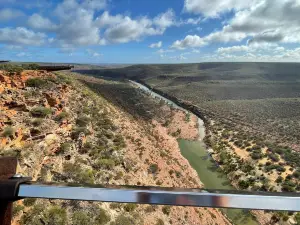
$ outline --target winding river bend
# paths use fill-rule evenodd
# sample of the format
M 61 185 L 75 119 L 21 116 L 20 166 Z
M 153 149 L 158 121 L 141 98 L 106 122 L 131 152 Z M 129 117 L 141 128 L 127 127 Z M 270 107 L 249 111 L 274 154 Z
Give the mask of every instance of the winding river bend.
M 199 177 L 205 188 L 210 189 L 221 189 L 234 190 L 234 187 L 230 185 L 230 181 L 229 180 L 224 173 L 217 171 L 217 163 L 213 160 L 209 154 L 203 141 L 205 134 L 205 128 L 204 121 L 198 117 L 199 137 L 198 141 L 191 141 L 183 139 L 178 139 L 178 143 L 180 148 L 181 154 L 188 160 L 190 164 L 197 172 Z M 221 209 L 234 224 L 256 225 L 258 224 L 251 214 L 247 210 L 235 209 Z M 130 82 L 151 95 L 154 99 L 155 98 L 162 100 L 167 104 L 172 106 L 172 107 L 183 111 L 187 113 L 194 114 L 189 111 L 176 104 L 176 103 L 155 92 L 142 84 L 135 81 L 130 80 Z

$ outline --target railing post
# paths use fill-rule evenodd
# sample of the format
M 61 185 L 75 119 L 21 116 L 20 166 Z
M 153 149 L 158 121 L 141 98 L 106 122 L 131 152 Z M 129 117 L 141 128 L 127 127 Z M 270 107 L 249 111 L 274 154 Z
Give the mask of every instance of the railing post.
M 0 157 L 0 180 L 5 180 L 11 177 L 16 174 L 17 162 L 17 158 L 11 157 Z M 9 225 L 11 224 L 12 216 L 12 202 L 2 201 L 0 201 L 0 224 L 3 225 Z

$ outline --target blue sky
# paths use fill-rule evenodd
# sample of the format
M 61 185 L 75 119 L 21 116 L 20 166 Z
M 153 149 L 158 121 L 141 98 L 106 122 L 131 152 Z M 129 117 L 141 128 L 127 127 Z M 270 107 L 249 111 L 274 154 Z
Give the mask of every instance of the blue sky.
M 210 61 L 287 61 L 300 62 L 300 0 L 156 0 L 57 0 L 53 1 L 41 0 L 0 0 L 0 59 L 9 59 L 15 61 L 68 62 L 87 63 L 184 63 Z

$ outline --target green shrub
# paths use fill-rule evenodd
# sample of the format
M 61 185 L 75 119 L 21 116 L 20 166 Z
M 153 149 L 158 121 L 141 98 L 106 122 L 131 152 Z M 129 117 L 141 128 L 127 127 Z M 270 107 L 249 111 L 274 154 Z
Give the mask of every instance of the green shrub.
M 95 223 L 93 224 L 98 225 L 102 225 L 108 223 L 111 219 L 110 215 L 105 211 L 107 210 L 105 210 L 101 208 L 100 207 L 99 212 L 95 219 Z
M 93 148 L 93 144 L 90 142 L 86 142 L 82 148 L 80 149 L 80 153 L 83 154 L 84 154 L 92 150 Z
M 251 157 L 253 160 L 257 160 L 262 158 L 263 156 L 263 154 L 258 152 L 253 152 L 251 153 Z
M 57 75 L 57 79 L 55 80 L 59 83 L 62 83 L 71 84 L 72 82 L 70 78 L 62 75 L 60 74 L 55 74 Z
M 78 173 L 77 173 L 75 178 L 79 183 L 94 184 L 94 178 L 95 174 L 93 170 L 89 169 L 85 169 L 83 170 L 82 170 Z
M 122 178 L 124 174 L 123 173 L 122 171 L 118 171 L 115 177 L 116 180 L 118 180 Z
M 19 160 L 21 157 L 21 151 L 18 149 L 9 149 L 5 151 L 0 151 L 0 155 L 2 156 L 17 157 Z
M 130 212 L 134 211 L 137 207 L 137 204 L 129 203 L 125 205 L 124 208 L 125 211 Z
M 247 189 L 249 186 L 249 182 L 245 180 L 240 180 L 238 183 L 239 187 L 242 189 Z
M 162 212 L 167 215 L 169 215 L 171 211 L 171 207 L 169 206 L 163 206 L 162 208 Z
M 80 133 L 82 133 L 86 135 L 87 135 L 91 134 L 89 130 L 87 128 L 83 127 L 76 127 L 72 130 L 71 135 L 71 136 L 73 139 L 77 139 L 79 137 Z
M 15 129 L 9 126 L 10 127 L 5 127 L 1 135 L 1 136 L 6 137 L 12 136 L 14 134 L 15 130 Z
M 294 171 L 293 175 L 292 173 L 293 177 L 298 178 L 300 178 L 300 170 L 295 170 L 297 171 Z
M 296 213 L 295 218 L 296 223 L 297 221 L 297 225 L 300 224 L 300 212 Z
M 158 171 L 158 165 L 156 164 L 151 164 L 149 168 L 149 171 L 154 174 Z
M 0 70 L 2 70 L 6 71 L 10 73 L 19 73 L 23 71 L 23 69 L 20 65 L 8 64 L 1 64 L 0 66 Z
M 62 208 L 59 206 L 52 206 L 46 211 L 44 220 L 45 224 L 52 225 L 63 225 L 67 224 L 67 214 L 66 209 Z
M 68 118 L 69 114 L 66 112 L 62 112 L 56 116 L 55 119 L 55 120 L 60 122 L 65 119 Z
M 164 225 L 164 221 L 162 219 L 158 219 L 156 223 L 156 225 Z
M 33 120 L 32 119 L 32 123 L 31 121 L 32 125 L 36 126 L 40 126 L 43 122 L 44 120 L 41 118 L 37 118 Z
M 36 77 L 38 78 L 31 78 L 26 81 L 26 86 L 30 87 L 41 88 L 46 86 L 47 85 L 47 81 L 41 78 Z
M 75 211 L 72 216 L 72 224 L 75 225 L 88 225 L 92 224 L 91 218 L 87 213 L 80 211 Z
M 41 204 L 36 204 L 32 209 L 24 214 L 23 215 L 20 222 L 24 225 L 41 225 L 41 219 L 45 219 L 40 215 L 42 214 L 44 209 L 45 209 L 45 206 Z
M 276 180 L 274 181 L 277 183 L 282 183 L 283 181 L 283 177 L 282 176 L 278 176 Z
M 64 143 L 62 143 L 60 147 L 60 152 L 63 153 L 67 152 L 71 149 L 72 145 L 72 143 L 66 142 Z
M 35 198 L 26 198 L 25 200 L 24 198 L 23 204 L 28 207 L 33 206 L 35 204 L 36 200 Z
M 79 127 L 83 127 L 87 126 L 91 119 L 87 116 L 83 115 L 85 116 L 81 116 L 77 118 L 76 123 Z
M 39 65 L 37 64 L 32 63 L 28 64 L 22 64 L 22 68 L 25 70 L 38 70 L 39 69 Z
M 136 224 L 133 218 L 123 215 L 119 215 L 116 219 L 115 221 L 115 225 L 132 225 Z
M 31 110 L 31 115 L 35 117 L 44 118 L 48 115 L 52 113 L 52 110 L 49 108 L 38 106 L 40 107 L 36 107 Z
M 93 184 L 94 182 L 95 171 L 94 171 L 91 169 L 82 169 L 80 165 L 76 163 L 73 163 L 67 162 L 63 164 L 63 170 L 66 175 L 71 178 L 76 182 L 81 183 Z
M 111 203 L 110 206 L 111 209 L 116 209 L 121 208 L 121 204 L 119 203 Z
M 99 159 L 96 164 L 97 169 L 98 168 L 109 169 L 113 169 L 115 166 L 115 162 L 111 159 Z
M 155 211 L 156 211 L 157 206 L 153 205 L 150 205 L 146 207 L 145 212 L 147 213 L 151 213 Z
M 274 162 L 278 162 L 280 159 L 278 155 L 276 154 L 269 154 L 268 157 Z
M 14 217 L 18 215 L 23 209 L 24 211 L 24 206 L 20 205 L 18 205 L 14 204 L 13 209 L 12 216 Z

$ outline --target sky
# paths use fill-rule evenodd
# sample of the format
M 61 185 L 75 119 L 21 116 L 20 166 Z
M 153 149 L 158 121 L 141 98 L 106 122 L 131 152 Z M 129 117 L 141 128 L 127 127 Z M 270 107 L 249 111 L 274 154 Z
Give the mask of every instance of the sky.
M 26 61 L 37 62 L 112 63 L 188 63 L 214 61 L 259 61 L 282 62 L 300 62 L 300 0 L 51 0 L 0 0 L 0 60 Z

